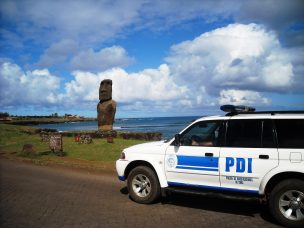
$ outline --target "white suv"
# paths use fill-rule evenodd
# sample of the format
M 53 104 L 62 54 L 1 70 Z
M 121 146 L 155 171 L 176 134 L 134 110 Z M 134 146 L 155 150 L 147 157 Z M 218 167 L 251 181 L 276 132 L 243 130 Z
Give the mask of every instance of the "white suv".
M 304 227 L 304 111 L 280 111 L 256 112 L 252 109 L 247 107 L 226 105 L 221 107 L 222 110 L 229 110 L 230 112 L 224 116 L 213 116 L 200 118 L 191 124 L 169 141 L 164 141 L 141 144 L 125 149 L 116 163 L 117 172 L 120 180 L 126 180 L 130 196 L 135 202 L 148 204 L 155 201 L 169 190 L 174 191 L 205 194 L 218 192 L 220 196 L 235 197 L 259 197 L 268 202 L 271 214 L 283 225 L 298 227 Z

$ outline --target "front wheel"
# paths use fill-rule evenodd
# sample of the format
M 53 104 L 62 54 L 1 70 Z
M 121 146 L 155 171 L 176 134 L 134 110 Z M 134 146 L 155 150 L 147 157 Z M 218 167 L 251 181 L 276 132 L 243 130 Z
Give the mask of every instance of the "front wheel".
M 149 204 L 155 202 L 160 196 L 160 187 L 158 179 L 156 175 L 152 169 L 146 166 L 138 166 L 131 171 L 129 175 L 127 185 L 130 196 L 135 202 L 145 204 Z
M 304 181 L 297 179 L 289 179 L 291 180 L 286 180 L 279 183 L 273 190 L 270 195 L 269 202 L 270 211 L 275 218 L 282 224 L 289 227 L 304 227 Z

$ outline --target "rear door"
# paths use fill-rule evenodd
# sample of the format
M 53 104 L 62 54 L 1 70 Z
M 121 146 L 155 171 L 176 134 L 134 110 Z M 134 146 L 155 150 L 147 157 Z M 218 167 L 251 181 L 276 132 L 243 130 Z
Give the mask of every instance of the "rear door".
M 259 188 L 262 178 L 272 169 L 278 166 L 278 152 L 275 141 L 272 119 L 241 119 L 232 117 L 226 124 L 226 135 L 225 146 L 221 147 L 220 158 L 220 177 L 221 187 L 227 189 L 258 193 Z
M 297 166 L 303 173 L 304 171 L 304 119 L 297 118 L 293 119 L 287 118 L 283 119 L 282 117 L 274 120 L 276 128 L 278 140 L 278 148 L 280 156 L 280 165 L 288 167 L 288 168 L 292 167 L 295 169 Z

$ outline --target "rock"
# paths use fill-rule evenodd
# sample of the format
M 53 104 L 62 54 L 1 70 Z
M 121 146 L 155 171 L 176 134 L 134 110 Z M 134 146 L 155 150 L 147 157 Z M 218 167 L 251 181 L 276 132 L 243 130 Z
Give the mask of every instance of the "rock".
M 25 144 L 23 145 L 22 154 L 27 155 L 36 155 L 36 152 L 33 145 L 31 144 Z
M 125 139 L 137 139 L 149 141 L 158 141 L 162 139 L 162 134 L 158 132 L 118 132 L 113 130 L 111 131 L 107 131 L 97 130 L 99 131 L 91 132 L 90 131 L 84 132 L 62 132 L 61 135 L 63 136 L 70 137 L 74 137 L 78 135 L 83 135 L 83 134 L 91 136 L 92 139 L 100 138 L 104 138 L 105 139 L 109 137 L 112 137 L 113 139 L 119 137 Z
M 119 135 L 121 137 L 124 139 L 137 139 L 149 141 L 157 141 L 161 140 L 161 133 L 155 132 L 150 132 L 146 133 L 140 132 L 120 132 Z
M 107 143 L 114 143 L 113 137 L 107 137 Z
M 117 132 L 112 130 L 113 131 L 107 131 L 99 130 L 95 132 L 95 134 L 97 137 L 98 138 L 106 138 L 110 137 L 114 138 L 117 137 Z
M 84 144 L 88 144 L 93 143 L 92 137 L 90 135 L 86 134 L 87 135 L 81 135 L 79 139 L 79 143 Z

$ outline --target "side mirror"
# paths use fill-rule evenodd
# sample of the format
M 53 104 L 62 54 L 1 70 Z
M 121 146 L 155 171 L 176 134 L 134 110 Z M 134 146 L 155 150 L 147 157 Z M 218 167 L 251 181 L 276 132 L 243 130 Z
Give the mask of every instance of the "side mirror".
M 175 137 L 174 145 L 176 146 L 180 146 L 181 142 L 180 141 L 180 134 L 176 134 Z

